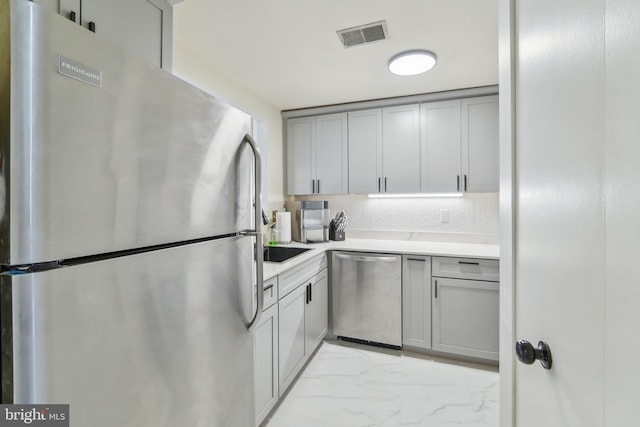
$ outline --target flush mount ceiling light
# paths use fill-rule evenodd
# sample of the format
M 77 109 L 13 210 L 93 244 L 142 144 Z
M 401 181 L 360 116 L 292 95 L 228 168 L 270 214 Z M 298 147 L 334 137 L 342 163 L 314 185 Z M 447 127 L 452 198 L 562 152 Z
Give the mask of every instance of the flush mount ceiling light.
M 417 75 L 431 70 L 436 65 L 436 56 L 433 52 L 425 50 L 412 50 L 408 51 L 402 52 L 394 56 L 389 60 L 388 67 L 391 73 L 402 76 L 408 76 Z

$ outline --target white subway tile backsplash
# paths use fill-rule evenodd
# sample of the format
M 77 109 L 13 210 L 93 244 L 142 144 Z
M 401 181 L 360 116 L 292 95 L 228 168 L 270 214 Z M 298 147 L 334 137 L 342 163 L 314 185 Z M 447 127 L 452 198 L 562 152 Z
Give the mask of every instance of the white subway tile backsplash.
M 349 219 L 348 234 L 350 230 L 360 234 L 369 231 L 379 234 L 383 232 L 422 233 L 431 235 L 464 234 L 486 236 L 488 240 L 497 240 L 499 225 L 499 200 L 498 193 L 480 193 L 478 194 L 467 194 L 459 198 L 370 198 L 358 195 L 297 197 L 296 200 L 329 200 L 332 217 L 341 210 L 345 211 Z M 448 222 L 440 222 L 441 209 L 448 209 Z

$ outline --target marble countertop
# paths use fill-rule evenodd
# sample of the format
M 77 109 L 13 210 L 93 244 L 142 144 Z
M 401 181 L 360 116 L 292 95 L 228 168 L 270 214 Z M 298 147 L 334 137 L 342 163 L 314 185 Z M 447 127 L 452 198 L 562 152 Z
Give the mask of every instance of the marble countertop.
M 348 238 L 344 241 L 335 241 L 313 244 L 294 243 L 280 246 L 301 247 L 310 248 L 311 250 L 281 263 L 264 262 L 263 276 L 266 280 L 329 250 L 344 250 L 366 252 L 391 253 L 472 258 L 499 259 L 499 245 L 495 244 L 462 243 L 456 242 L 417 241 Z

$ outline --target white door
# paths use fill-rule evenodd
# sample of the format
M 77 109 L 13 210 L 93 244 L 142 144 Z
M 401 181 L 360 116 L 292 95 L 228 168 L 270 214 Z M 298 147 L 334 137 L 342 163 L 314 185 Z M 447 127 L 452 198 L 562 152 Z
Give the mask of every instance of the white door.
M 501 427 L 551 426 L 611 427 L 636 425 L 640 393 L 640 368 L 636 360 L 640 349 L 640 273 L 636 266 L 640 251 L 638 218 L 640 195 L 636 183 L 640 181 L 639 108 L 636 101 L 640 93 L 640 46 L 636 40 L 640 21 L 640 3 L 636 0 L 551 1 L 504 0 L 500 2 L 503 34 L 508 25 L 508 10 L 514 11 L 511 39 L 514 68 L 501 67 L 501 100 L 515 101 L 503 110 L 501 159 L 513 164 L 501 172 L 501 201 L 504 213 L 501 237 L 503 275 L 500 282 L 509 297 L 502 300 Z M 549 371 L 536 362 L 530 366 L 512 360 L 514 339 L 528 339 L 535 347 L 540 339 L 549 343 L 554 363 Z M 513 302 L 513 334 L 509 329 Z M 509 145 L 511 134 L 515 142 Z

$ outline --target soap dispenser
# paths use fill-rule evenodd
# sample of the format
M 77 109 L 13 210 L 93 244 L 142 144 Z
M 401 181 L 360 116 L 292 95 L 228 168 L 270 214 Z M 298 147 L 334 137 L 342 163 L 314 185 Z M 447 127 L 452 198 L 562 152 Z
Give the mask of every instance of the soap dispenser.
M 276 246 L 279 240 L 279 231 L 277 222 L 274 222 L 270 227 L 270 229 L 268 243 L 269 246 Z

